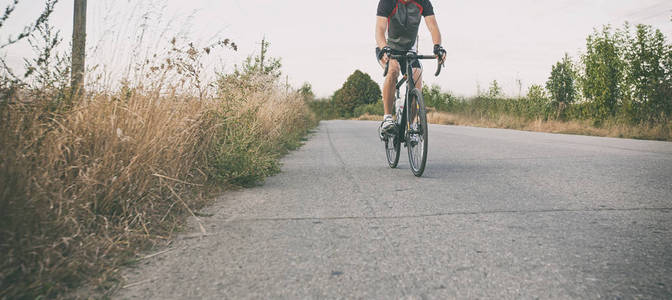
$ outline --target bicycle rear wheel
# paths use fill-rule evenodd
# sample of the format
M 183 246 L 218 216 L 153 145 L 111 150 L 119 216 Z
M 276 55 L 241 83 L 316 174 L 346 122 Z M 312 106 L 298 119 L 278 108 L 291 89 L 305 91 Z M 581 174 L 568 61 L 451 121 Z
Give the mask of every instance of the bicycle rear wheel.
M 409 159 L 410 166 L 412 171 L 415 176 L 420 177 L 424 172 L 426 165 L 428 145 L 428 130 L 425 106 L 421 91 L 416 88 L 411 91 L 407 113 L 407 132 L 406 136 Z
M 388 164 L 390 168 L 395 168 L 397 167 L 400 155 L 400 142 L 396 135 L 388 135 L 385 139 L 385 145 L 387 160 Z

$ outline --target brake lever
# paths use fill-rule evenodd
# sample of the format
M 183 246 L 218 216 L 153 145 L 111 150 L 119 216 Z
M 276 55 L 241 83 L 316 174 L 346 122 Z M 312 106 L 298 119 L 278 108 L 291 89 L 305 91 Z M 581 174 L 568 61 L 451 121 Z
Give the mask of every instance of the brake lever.
M 435 73 L 435 77 L 439 76 L 439 75 L 441 72 L 441 68 L 444 67 L 445 62 L 445 60 L 442 64 L 440 58 L 439 59 L 437 55 L 437 71 Z

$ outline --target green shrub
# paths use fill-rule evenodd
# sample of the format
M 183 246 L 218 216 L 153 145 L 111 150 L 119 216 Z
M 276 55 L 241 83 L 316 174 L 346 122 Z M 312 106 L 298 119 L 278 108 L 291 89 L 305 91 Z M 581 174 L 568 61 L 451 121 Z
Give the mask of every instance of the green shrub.
M 487 91 L 469 99 L 456 99 L 448 93 L 441 93 L 437 86 L 423 88 L 426 105 L 440 110 L 483 118 L 495 119 L 502 115 L 512 116 L 529 120 L 537 119 L 548 120 L 588 120 L 596 126 L 607 123 L 611 125 L 616 124 L 667 128 L 672 116 L 672 46 L 660 30 L 655 30 L 650 26 L 638 24 L 633 34 L 627 22 L 623 29 L 614 32 L 608 25 L 599 30 L 595 30 L 586 40 L 586 52 L 576 67 L 568 55 L 552 67 L 549 79 L 546 83 L 546 89 L 537 85 L 532 85 L 526 97 L 512 98 L 505 98 L 497 81 L 493 81 Z
M 381 90 L 377 83 L 371 79 L 369 75 L 358 70 L 357 70 L 352 74 L 351 74 L 341 88 L 334 93 L 332 100 L 334 107 L 342 117 L 348 118 L 353 116 L 356 107 L 376 102 L 381 99 Z
M 357 117 L 361 116 L 365 114 L 374 115 L 381 115 L 381 117 L 384 113 L 384 108 L 381 100 L 377 102 L 358 106 L 354 109 L 353 117 Z
M 307 102 L 311 110 L 315 115 L 318 120 L 329 120 L 341 118 L 339 113 L 334 106 L 334 103 L 329 99 L 318 99 L 313 101 Z
M 453 110 L 455 106 L 458 99 L 450 93 L 443 93 L 438 85 L 433 85 L 429 88 L 427 85 L 423 85 L 422 94 L 423 92 L 423 98 L 427 107 L 431 107 L 439 111 L 448 111 Z

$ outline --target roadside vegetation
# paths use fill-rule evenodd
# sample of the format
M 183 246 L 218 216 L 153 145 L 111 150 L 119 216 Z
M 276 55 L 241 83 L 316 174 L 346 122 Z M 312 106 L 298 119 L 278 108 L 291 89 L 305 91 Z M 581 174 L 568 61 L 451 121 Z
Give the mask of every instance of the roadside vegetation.
M 544 85 L 532 85 L 524 96 L 506 97 L 498 81 L 493 81 L 487 90 L 481 91 L 474 97 L 458 97 L 448 92 L 442 92 L 439 86 L 423 86 L 423 95 L 430 112 L 428 120 L 432 123 L 504 128 L 550 132 L 661 140 L 672 140 L 672 45 L 661 31 L 647 25 L 632 26 L 626 23 L 622 28 L 617 29 L 607 26 L 593 32 L 586 40 L 586 51 L 576 60 L 567 54 L 551 68 L 548 80 Z M 349 113 L 343 113 L 337 101 L 322 101 L 311 106 L 321 118 L 352 118 L 378 120 L 383 113 L 378 98 L 373 102 L 363 102 Z
M 103 90 L 89 88 L 81 98 L 73 96 L 70 85 L 70 59 L 67 53 L 58 51 L 62 40 L 57 30 L 49 25 L 48 18 L 56 1 L 47 1 L 47 8 L 26 31 L 11 37 L 29 40 L 36 53 L 26 56 L 26 69 L 18 74 L 3 59 L 0 78 L 0 299 L 60 298 L 82 285 L 91 285 L 105 294 L 120 285 L 120 268 L 136 260 L 139 253 L 171 239 L 172 235 L 183 227 L 187 216 L 199 217 L 198 209 L 209 203 L 215 194 L 226 188 L 255 185 L 279 171 L 279 156 L 300 145 L 301 139 L 316 122 L 306 103 L 303 94 L 280 82 L 281 60 L 267 57 L 268 44 L 229 74 L 217 74 L 212 81 L 205 80 L 203 57 L 238 50 L 233 42 L 226 40 L 204 47 L 178 39 L 167 40 L 164 47 L 138 65 L 128 69 L 144 70 L 140 80 L 120 79 L 116 88 Z M 13 2 L 0 20 L 0 26 L 12 18 Z
M 365 114 L 371 114 L 382 115 L 383 111 L 381 90 L 377 83 L 371 79 L 370 75 L 357 70 L 349 76 L 340 89 L 335 92 L 332 97 L 325 99 L 313 99 L 309 101 L 311 109 L 319 119 L 355 118 Z
M 495 127 L 551 132 L 662 140 L 672 140 L 672 46 L 660 30 L 641 24 L 633 27 L 626 23 L 622 28 L 615 30 L 608 26 L 594 32 L 587 38 L 585 53 L 576 61 L 567 55 L 551 68 L 551 74 L 544 86 L 534 85 L 529 88 L 526 96 L 517 98 L 505 97 L 496 81 L 491 84 L 488 91 L 470 99 L 462 99 L 440 91 L 439 87 L 424 88 L 425 101 L 436 110 L 430 117 L 435 123 Z

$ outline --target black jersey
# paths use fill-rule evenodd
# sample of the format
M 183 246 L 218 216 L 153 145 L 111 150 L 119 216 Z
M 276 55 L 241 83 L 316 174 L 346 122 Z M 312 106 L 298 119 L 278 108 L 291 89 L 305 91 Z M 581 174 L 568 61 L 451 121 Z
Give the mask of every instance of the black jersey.
M 388 18 L 392 16 L 397 6 L 398 2 L 404 2 L 400 0 L 380 0 L 378 6 L 377 12 L 377 16 L 379 16 Z M 422 8 L 421 13 L 423 17 L 434 15 L 433 6 L 429 0 L 409 0 L 408 5 L 412 3 Z
M 377 16 L 388 18 L 388 46 L 395 50 L 402 51 L 406 51 L 410 50 L 414 47 L 422 17 L 434 15 L 433 6 L 429 0 L 410 0 L 406 1 L 400 0 L 380 0 L 378 5 Z

